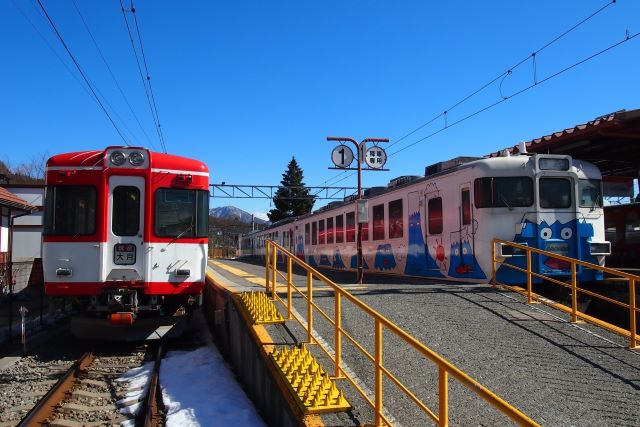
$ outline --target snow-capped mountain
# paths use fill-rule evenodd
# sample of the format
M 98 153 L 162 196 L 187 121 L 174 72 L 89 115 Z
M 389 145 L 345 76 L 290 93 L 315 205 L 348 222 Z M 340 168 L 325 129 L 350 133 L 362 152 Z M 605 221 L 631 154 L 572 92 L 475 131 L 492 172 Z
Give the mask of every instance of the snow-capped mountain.
M 210 209 L 209 215 L 217 218 L 230 219 L 234 218 L 238 219 L 243 222 L 247 223 L 251 223 L 252 219 L 252 214 L 233 206 L 224 206 Z M 268 224 L 269 222 L 259 218 L 259 214 L 254 214 L 254 220 L 256 224 Z

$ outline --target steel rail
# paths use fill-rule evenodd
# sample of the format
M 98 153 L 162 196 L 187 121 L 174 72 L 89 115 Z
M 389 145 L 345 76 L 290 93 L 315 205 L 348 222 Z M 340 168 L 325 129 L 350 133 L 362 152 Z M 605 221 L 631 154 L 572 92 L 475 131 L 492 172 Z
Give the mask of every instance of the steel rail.
M 162 402 L 158 399 L 159 381 L 159 373 L 161 361 L 163 353 L 163 348 L 161 343 L 159 343 L 157 348 L 156 355 L 148 392 L 145 400 L 144 423 L 144 427 L 160 426 L 162 419 Z
M 54 410 L 62 401 L 66 397 L 66 393 L 69 392 L 82 371 L 92 364 L 95 356 L 93 352 L 86 352 L 78 359 L 56 383 L 43 397 L 25 416 L 17 426 L 24 427 L 38 426 L 46 424 L 54 412 Z

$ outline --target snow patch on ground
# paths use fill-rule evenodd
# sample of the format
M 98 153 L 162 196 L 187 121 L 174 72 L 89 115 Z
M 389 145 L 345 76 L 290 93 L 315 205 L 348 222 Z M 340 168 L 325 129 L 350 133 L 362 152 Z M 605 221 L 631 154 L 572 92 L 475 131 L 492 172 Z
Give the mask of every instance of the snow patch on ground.
M 127 391 L 122 399 L 117 402 L 120 413 L 127 415 L 137 416 L 141 409 L 145 398 L 148 392 L 152 370 L 155 362 L 147 362 L 142 365 L 126 372 L 120 377 L 115 380 L 118 382 L 127 382 Z M 121 427 L 135 427 L 135 420 L 129 420 L 121 423 Z
M 172 351 L 167 353 L 161 364 L 160 379 L 163 400 L 167 411 L 166 426 L 226 426 L 230 425 L 247 426 L 266 426 L 237 381 L 234 375 L 214 345 L 210 344 L 191 351 Z

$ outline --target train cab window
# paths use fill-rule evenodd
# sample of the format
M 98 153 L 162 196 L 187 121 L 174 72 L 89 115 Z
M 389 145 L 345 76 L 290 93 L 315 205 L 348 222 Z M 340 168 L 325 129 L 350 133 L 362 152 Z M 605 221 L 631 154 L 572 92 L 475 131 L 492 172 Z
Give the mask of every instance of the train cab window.
M 347 213 L 346 214 L 346 242 L 355 242 L 355 212 L 349 212 Z
M 317 222 L 314 221 L 312 224 L 312 235 L 311 233 L 312 241 L 312 245 L 317 245 Z
M 474 200 L 476 208 L 505 207 L 509 208 L 518 207 L 527 207 L 533 205 L 533 180 L 529 177 L 485 177 L 474 180 Z
M 326 243 L 325 221 L 326 220 L 320 220 L 319 223 L 319 233 L 318 231 L 319 237 L 319 244 L 321 245 Z
M 156 235 L 160 237 L 186 238 L 201 237 L 207 237 L 208 233 L 208 207 L 209 195 L 208 191 L 202 190 L 175 189 L 169 188 L 162 188 L 157 190 L 154 195 L 155 201 L 155 219 L 154 230 Z
M 384 240 L 385 238 L 384 221 L 385 223 L 384 212 L 384 203 L 379 205 L 373 206 L 373 235 L 372 240 Z
M 43 235 L 91 235 L 95 233 L 96 227 L 96 189 L 92 186 L 47 186 L 46 191 Z
M 539 203 L 541 208 L 556 209 L 571 208 L 571 182 L 569 179 L 561 178 L 540 178 L 539 183 Z
M 595 179 L 580 179 L 578 186 L 580 207 L 600 208 L 603 207 L 603 200 L 602 181 Z
M 339 215 L 335 217 L 335 226 L 336 224 L 335 233 L 335 239 L 337 244 L 339 243 L 343 243 L 344 241 L 344 219 L 343 215 Z
M 310 225 L 311 224 L 307 223 L 305 225 L 305 234 L 304 241 L 305 245 L 310 245 Z
M 140 192 L 138 188 L 133 186 L 119 186 L 113 189 L 112 218 L 112 231 L 115 236 L 132 236 L 138 234 L 139 230 L 140 210 Z
M 403 211 L 402 198 L 394 201 L 389 202 L 388 206 L 389 214 L 389 238 L 399 238 L 403 237 Z
M 326 232 L 327 238 L 327 244 L 333 244 L 334 240 L 334 219 L 335 218 L 331 217 L 326 219 L 326 224 L 327 228 Z
M 467 225 L 471 223 L 471 209 L 470 196 L 470 192 L 468 188 L 461 189 L 462 224 Z
M 428 230 L 430 234 L 441 234 L 443 230 L 442 197 L 437 197 L 428 200 Z

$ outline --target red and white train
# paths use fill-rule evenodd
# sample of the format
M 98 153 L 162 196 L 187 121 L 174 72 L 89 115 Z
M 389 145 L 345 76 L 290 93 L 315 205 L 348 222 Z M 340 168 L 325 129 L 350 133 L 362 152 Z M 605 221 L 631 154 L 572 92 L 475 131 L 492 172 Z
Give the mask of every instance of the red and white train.
M 43 262 L 46 295 L 73 296 L 77 310 L 72 320 L 72 331 L 79 337 L 121 340 L 151 339 L 180 334 L 186 322 L 184 314 L 199 301 L 204 284 L 208 245 L 208 167 L 200 161 L 134 147 L 109 147 L 104 150 L 85 151 L 56 155 L 48 160 L 46 170 L 45 220 L 43 235 Z

